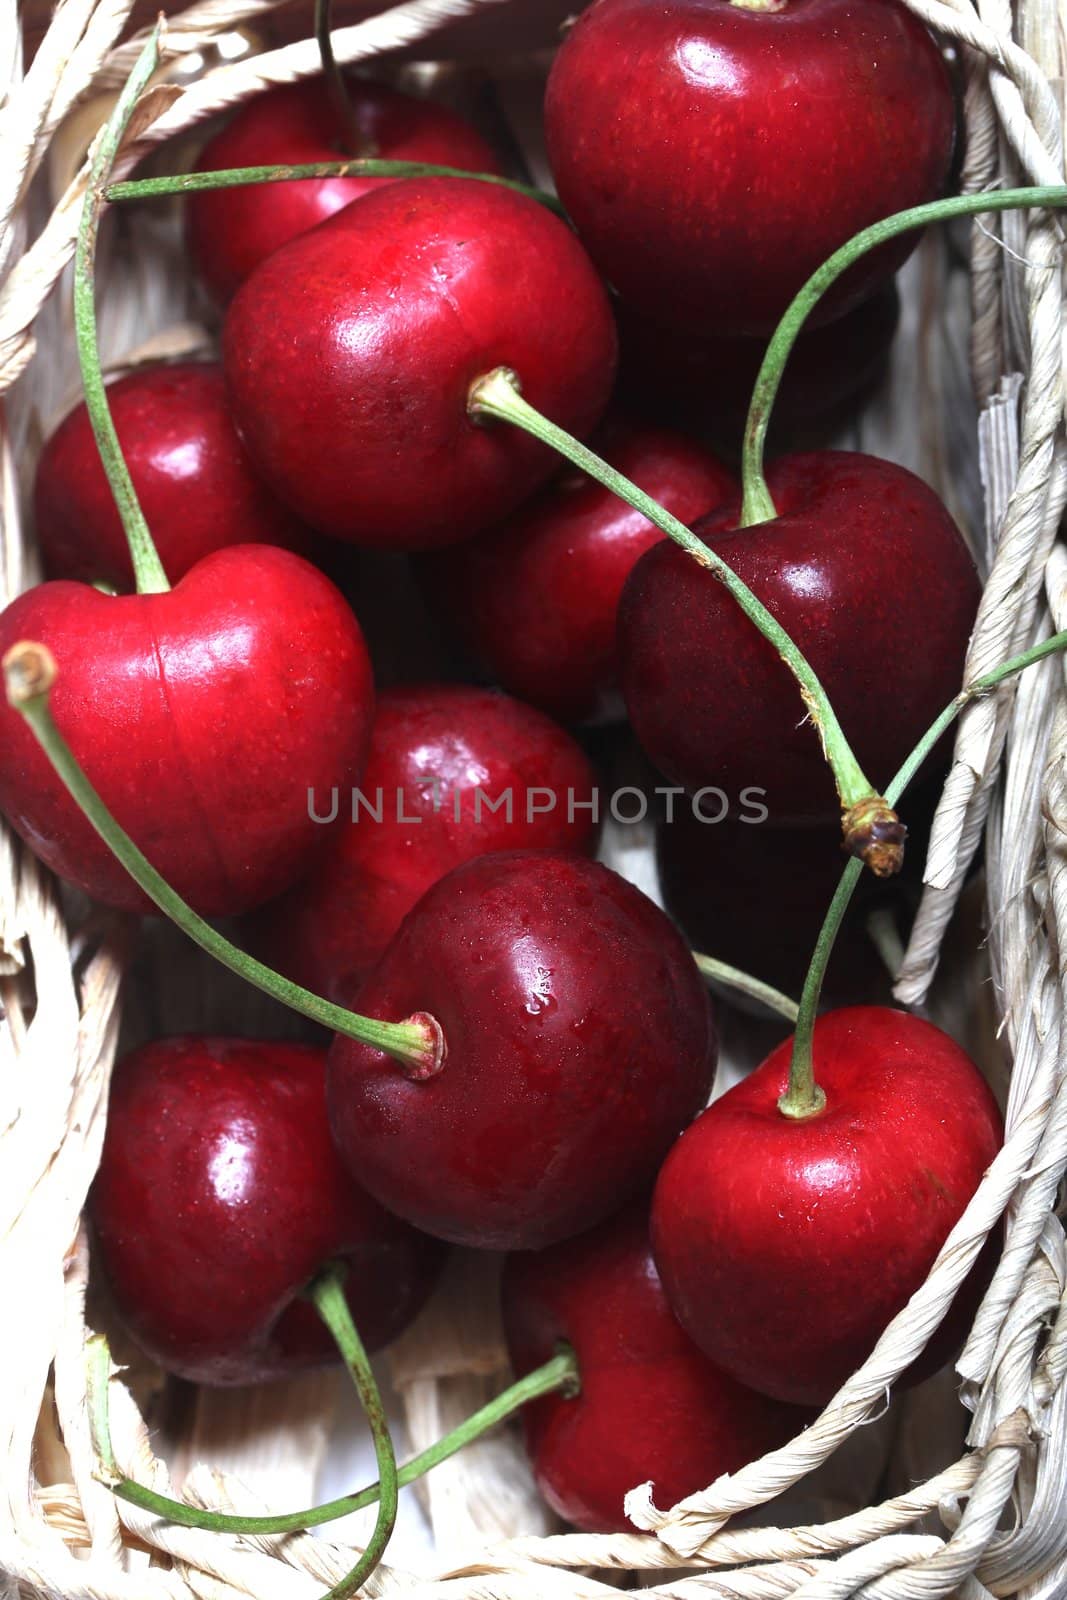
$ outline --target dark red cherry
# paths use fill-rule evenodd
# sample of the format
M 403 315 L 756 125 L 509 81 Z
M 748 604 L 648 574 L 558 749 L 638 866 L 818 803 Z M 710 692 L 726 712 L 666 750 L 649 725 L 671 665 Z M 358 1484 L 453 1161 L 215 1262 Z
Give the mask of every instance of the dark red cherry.
M 56 723 L 109 809 L 164 878 L 203 915 L 234 915 L 279 894 L 313 863 L 327 832 L 309 816 L 308 793 L 358 781 L 373 716 L 373 682 L 362 635 L 351 610 L 331 583 L 302 558 L 274 547 L 246 545 L 220 551 L 197 564 L 170 592 L 117 597 L 65 580 L 44 584 L 18 597 L 0 616 L 0 655 L 21 639 L 44 643 L 55 657 L 59 674 L 51 701 Z M 46 866 L 107 904 L 135 911 L 152 907 L 76 806 L 20 714 L 0 705 L 0 809 Z
M 423 1010 L 438 1018 L 447 1051 L 438 1075 L 413 1082 L 383 1053 L 336 1038 L 328 1066 L 328 1102 L 333 1133 L 349 1167 L 379 1200 L 427 1231 L 451 1241 L 495 1249 L 538 1248 L 583 1230 L 616 1209 L 652 1178 L 669 1146 L 707 1098 L 714 1070 L 716 1045 L 710 1004 L 688 949 L 662 912 L 643 894 L 608 869 L 575 854 L 511 852 L 479 858 L 456 869 L 429 890 L 405 921 L 373 973 L 351 999 L 360 1013 L 392 1020 Z
M 776 1105 L 788 1082 L 791 1040 L 778 1047 L 754 1073 L 713 1104 L 673 1147 L 656 1184 L 651 1225 L 655 1260 L 672 1306 L 689 1335 L 731 1376 L 783 1401 L 822 1406 L 870 1353 L 885 1327 L 919 1287 L 1002 1142 L 1002 1122 L 993 1096 L 974 1064 L 951 1038 L 926 1021 L 886 1007 L 860 1007 L 828 1012 L 814 1026 L 814 1068 L 827 1100 L 824 1111 L 801 1122 L 785 1117 Z M 950 1355 L 960 1329 L 949 1320 L 923 1370 Z
M 737 529 L 738 505 L 725 506 L 698 524 L 695 531 L 727 561 L 785 627 L 819 676 L 863 770 L 875 785 L 885 785 L 924 731 L 958 690 L 980 590 L 973 562 L 948 512 L 930 488 L 900 466 L 858 453 L 825 452 L 782 458 L 769 469 L 768 482 L 779 516 L 766 523 Z M 714 576 L 674 544 L 664 541 L 643 555 L 627 582 L 619 607 L 619 647 L 624 695 L 638 739 L 658 768 L 691 792 L 712 784 L 735 800 L 747 786 L 761 787 L 772 824 L 835 818 L 840 813 L 833 783 L 792 674 Z
M 726 335 L 698 337 L 690 331 L 669 330 L 621 306 L 618 312 L 620 343 L 620 389 L 626 404 L 638 414 L 709 432 L 731 452 L 739 452 L 751 394 L 767 348 L 765 338 Z M 870 297 L 829 324 L 803 329 L 790 356 L 773 407 L 769 436 L 773 448 L 802 448 L 825 442 L 834 431 L 853 421 L 884 375 L 899 320 L 900 300 L 895 284 L 888 283 Z
M 613 381 L 616 349 L 612 314 L 600 281 L 572 232 L 537 201 L 476 179 L 408 180 L 379 189 L 270 256 L 245 283 L 231 305 L 224 331 L 224 362 L 234 412 L 248 447 L 268 482 L 304 519 L 325 532 L 371 547 L 419 549 L 454 543 L 501 519 L 553 472 L 559 458 L 512 426 L 473 422 L 467 414 L 471 385 L 500 365 L 515 369 L 528 402 L 573 433 L 588 435 L 604 411 Z
M 206 144 L 195 166 L 198 171 L 283 164 L 301 165 L 342 160 L 351 154 L 390 160 L 423 162 L 494 174 L 501 170 L 494 152 L 468 122 L 447 108 L 353 74 L 345 74 L 349 102 L 361 139 L 358 152 L 345 147 L 329 96 L 320 78 L 274 87 L 245 101 L 225 128 Z M 254 268 L 275 250 L 375 188 L 397 180 L 351 176 L 240 187 L 192 195 L 186 200 L 186 239 L 196 271 L 217 301 L 225 303 Z
M 203 557 L 229 545 L 260 542 L 306 551 L 310 532 L 270 493 L 254 471 L 229 416 L 221 367 L 207 362 L 178 362 L 138 368 L 108 386 L 108 401 L 128 469 L 166 573 L 174 583 Z M 67 417 L 46 443 L 37 468 L 34 497 L 36 531 L 49 576 L 104 583 L 124 591 L 134 587 L 133 572 L 122 524 L 100 460 L 86 406 L 82 402 Z
M 427 560 L 429 583 L 441 597 L 465 643 L 505 688 L 570 724 L 624 716 L 618 685 L 615 638 L 617 605 L 626 577 L 641 554 L 663 536 L 646 518 L 583 474 L 573 470 L 560 477 L 505 524 L 473 541 Z M 710 511 L 735 490 L 734 479 L 709 452 L 688 438 L 657 427 L 616 423 L 595 443 L 599 454 L 685 524 Z
M 695 949 L 747 971 L 798 999 L 816 941 L 845 864 L 839 822 L 799 828 L 780 828 L 721 815 L 722 801 L 705 796 L 696 815 L 687 799 L 676 797 L 671 821 L 661 820 L 657 828 L 657 861 L 664 904 Z M 864 872 L 831 958 L 826 985 L 832 994 L 869 998 L 871 989 L 885 983 L 885 969 L 863 922 L 873 905 L 893 893 L 884 881 Z M 908 864 L 914 859 L 909 835 Z
M 435 1281 L 441 1260 L 441 1246 L 382 1209 L 345 1172 L 329 1138 L 324 1095 L 325 1052 L 311 1046 L 214 1037 L 181 1037 L 152 1042 L 122 1059 L 112 1079 L 106 1139 L 89 1203 L 98 1254 L 120 1312 L 137 1341 L 160 1366 L 192 1381 L 216 1385 L 260 1382 L 324 1364 L 337 1354 L 331 1337 L 302 1293 L 317 1274 L 337 1261 L 348 1267 L 345 1292 L 363 1342 L 372 1351 L 394 1338 L 418 1311 Z
M 622 1509 L 626 1492 L 651 1479 L 657 1505 L 666 1507 L 788 1441 L 810 1421 L 809 1413 L 776 1402 L 739 1385 L 714 1366 L 684 1333 L 670 1309 L 649 1251 L 647 1207 L 641 1203 L 585 1234 L 542 1251 L 511 1255 L 503 1279 L 503 1306 L 508 1348 L 518 1377 L 549 1360 L 563 1341 L 576 1353 L 581 1387 L 576 1397 L 557 1391 L 523 1409 L 525 1439 L 540 1491 L 559 1515 L 584 1531 L 633 1531 Z
M 954 93 L 940 52 L 920 20 L 897 0 L 685 0 L 600 0 L 585 11 L 563 41 L 549 80 L 544 111 L 548 150 L 559 193 L 591 255 L 623 300 L 654 320 L 692 332 L 768 334 L 809 275 L 859 230 L 880 218 L 942 195 L 951 163 L 955 123 Z M 914 232 L 863 261 L 819 308 L 824 321 L 856 303 L 900 265 L 916 242 Z
M 381 956 L 407 914 L 430 886 L 465 860 L 505 849 L 592 849 L 597 830 L 594 819 L 596 776 L 579 745 L 547 718 L 505 694 L 450 684 L 392 688 L 379 698 L 367 762 L 358 790 L 339 796 L 340 819 L 325 852 L 309 876 L 255 917 L 251 937 L 265 960 L 318 994 L 349 995 Z M 330 813 L 330 797 L 317 797 L 318 814 Z
M 727 815 L 723 797 L 708 794 L 695 801 L 679 795 L 664 803 L 656 831 L 657 868 L 664 905 L 693 948 L 731 964 L 799 998 L 817 939 L 846 863 L 839 822 L 777 828 L 762 819 L 758 801 L 749 796 L 740 818 Z M 888 912 L 899 936 L 906 939 L 919 898 L 933 816 L 943 788 L 944 772 L 940 769 L 907 793 L 908 844 L 901 873 L 883 880 L 868 872 L 860 876 L 831 955 L 824 986 L 824 1000 L 849 1001 L 889 997 L 889 973 L 872 936 L 870 918 Z M 768 907 L 773 907 L 773 929 L 768 935 Z M 736 993 L 729 997 L 734 1004 L 745 1004 Z

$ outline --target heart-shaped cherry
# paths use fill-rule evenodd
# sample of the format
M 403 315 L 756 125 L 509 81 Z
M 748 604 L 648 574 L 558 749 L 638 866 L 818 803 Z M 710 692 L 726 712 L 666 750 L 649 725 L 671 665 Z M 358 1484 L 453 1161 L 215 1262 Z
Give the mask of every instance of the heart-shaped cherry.
M 789 1080 L 790 1040 L 778 1048 L 753 1074 L 713 1104 L 675 1144 L 656 1182 L 651 1223 L 654 1256 L 672 1307 L 690 1336 L 733 1377 L 783 1401 L 822 1406 L 869 1355 L 881 1333 L 922 1282 L 1003 1140 L 1002 1122 L 993 1096 L 974 1064 L 951 1038 L 926 1021 L 888 1008 L 857 1007 L 827 1013 L 814 1023 L 814 1067 L 826 1100 L 823 1110 L 799 1120 L 783 1115 L 778 1104 Z M 960 1330 L 950 1317 L 927 1352 L 923 1370 L 951 1355 Z
M 255 916 L 251 938 L 265 960 L 313 992 L 331 997 L 349 996 L 383 953 L 404 918 L 428 888 L 456 866 L 477 856 L 508 849 L 591 849 L 595 838 L 595 773 L 576 741 L 539 712 L 497 692 L 451 685 L 391 688 L 379 698 L 366 766 L 353 805 L 346 794 L 343 813 L 323 855 L 309 877 Z
M 17 598 L 0 616 L 0 655 L 23 639 L 48 646 L 61 671 L 52 702 L 57 724 L 104 802 L 162 875 L 204 915 L 236 914 L 279 894 L 311 866 L 327 834 L 311 817 L 307 796 L 357 782 L 371 728 L 374 687 L 359 625 L 337 589 L 303 558 L 270 546 L 245 546 L 222 550 L 198 563 L 172 591 L 116 597 L 64 580 L 41 585 Z M 0 706 L 0 809 L 34 851 L 53 871 L 108 904 L 131 910 L 151 910 L 151 902 L 135 885 L 70 797 L 21 716 L 6 703 Z
M 266 488 L 253 469 L 228 413 L 221 367 L 209 362 L 179 362 L 141 367 L 109 385 L 107 397 L 126 463 L 164 568 L 175 582 L 199 560 L 225 546 L 248 543 L 276 544 L 304 552 L 310 544 L 310 533 Z M 134 575 L 122 522 L 99 455 L 86 404 L 79 404 L 47 441 L 38 464 L 34 495 L 36 532 L 49 576 L 105 583 L 124 591 L 133 587 Z
M 616 610 L 625 579 L 641 554 L 664 536 L 640 513 L 582 473 L 567 472 L 500 528 L 425 562 L 433 587 L 443 598 L 465 643 L 505 688 L 569 723 L 613 719 L 622 715 L 616 660 Z M 659 428 L 617 422 L 605 431 L 596 448 L 615 467 L 687 525 L 734 492 L 734 479 L 708 451 L 684 436 Z
M 704 336 L 669 330 L 621 305 L 617 310 L 620 344 L 620 392 L 627 406 L 639 415 L 709 432 L 732 452 L 739 448 L 752 391 L 766 352 L 766 340 L 742 335 Z M 894 283 L 888 283 L 860 304 L 828 324 L 803 329 L 790 355 L 774 403 L 769 439 L 776 448 L 806 448 L 825 441 L 831 433 L 851 422 L 883 377 L 899 320 L 900 298 Z
M 494 1249 L 538 1248 L 594 1225 L 650 1180 L 671 1143 L 705 1101 L 714 1071 L 716 1044 L 710 1005 L 691 954 L 662 911 L 623 878 L 581 856 L 547 852 L 507 852 L 470 861 L 434 885 L 408 916 L 375 970 L 353 997 L 360 1013 L 386 1019 L 425 1011 L 441 1023 L 447 1052 L 436 1075 L 407 1076 L 383 1053 L 338 1037 L 331 1049 L 327 1080 L 331 1124 L 344 1160 L 381 1202 L 442 1239 Z
M 503 1279 L 503 1310 L 510 1357 L 519 1377 L 543 1364 L 562 1341 L 574 1348 L 581 1389 L 573 1398 L 558 1392 L 535 1401 L 522 1412 L 526 1444 L 541 1493 L 560 1516 L 585 1531 L 633 1531 L 622 1510 L 625 1493 L 651 1478 L 658 1504 L 668 1506 L 787 1441 L 811 1420 L 806 1412 L 781 1404 L 738 1384 L 712 1364 L 682 1330 L 670 1308 L 651 1257 L 646 1205 L 638 1205 L 583 1235 L 542 1251 L 512 1255 Z
M 616 352 L 614 324 L 605 292 L 581 246 L 567 227 L 535 200 L 478 180 L 436 178 L 393 184 L 375 191 L 273 254 L 251 275 L 231 304 L 224 331 L 224 362 L 234 413 L 249 449 L 268 482 L 310 525 L 361 545 L 427 549 L 468 538 L 513 510 L 555 467 L 554 453 L 515 430 L 478 423 L 467 412 L 473 383 L 501 364 L 515 369 L 530 401 L 572 431 L 585 434 L 598 422 L 610 395 Z
M 467 121 L 441 104 L 421 100 L 355 74 L 345 74 L 348 103 L 360 137 L 360 149 L 346 151 L 328 95 L 321 79 L 274 87 L 246 101 L 225 128 L 206 144 L 195 166 L 198 171 L 329 162 L 350 155 L 429 163 L 496 175 L 501 170 L 494 152 Z M 255 267 L 282 245 L 321 222 L 366 193 L 396 179 L 355 176 L 303 180 L 233 188 L 188 196 L 186 204 L 186 239 L 196 271 L 217 301 L 225 303 Z
M 211 1037 L 184 1037 L 153 1042 L 122 1059 L 113 1076 L 106 1141 L 89 1202 L 99 1255 L 119 1309 L 139 1344 L 164 1368 L 192 1381 L 216 1385 L 260 1382 L 328 1362 L 337 1355 L 333 1340 L 301 1293 L 332 1262 L 347 1265 L 346 1296 L 365 1345 L 373 1350 L 395 1337 L 415 1315 L 434 1284 L 442 1257 L 441 1246 L 382 1209 L 345 1172 L 329 1138 L 324 1095 L 325 1052 L 311 1046 Z
M 723 506 L 694 529 L 755 592 L 802 650 L 824 686 L 862 768 L 884 783 L 958 689 L 981 590 L 972 560 L 949 514 L 931 489 L 902 467 L 858 453 L 823 452 L 783 458 L 769 468 L 768 482 L 778 518 L 738 529 L 738 506 Z M 840 809 L 815 729 L 805 721 L 796 683 L 774 649 L 740 612 L 714 575 L 666 540 L 644 554 L 629 577 L 619 607 L 619 647 L 624 695 L 639 740 L 659 769 L 691 791 L 713 784 L 733 798 L 748 786 L 761 787 L 772 824 L 833 819 Z
M 634 310 L 690 333 L 768 334 L 808 275 L 863 226 L 941 195 L 950 169 L 955 129 L 955 99 L 941 54 L 920 20 L 895 0 L 601 0 L 581 15 L 557 54 L 546 94 L 545 119 L 549 156 L 561 198 L 598 267 Z M 823 318 L 839 313 L 896 270 L 915 242 L 914 235 L 865 260 L 823 306 Z

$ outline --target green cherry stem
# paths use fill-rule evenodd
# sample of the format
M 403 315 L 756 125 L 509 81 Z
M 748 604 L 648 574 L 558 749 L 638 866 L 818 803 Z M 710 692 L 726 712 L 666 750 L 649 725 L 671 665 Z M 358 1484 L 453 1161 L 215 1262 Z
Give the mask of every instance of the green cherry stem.
M 754 387 L 746 423 L 742 461 L 743 496 L 741 526 L 750 526 L 774 519 L 777 513 L 763 473 L 764 450 L 768 425 L 786 363 L 806 319 L 823 295 L 849 267 L 871 250 L 914 229 L 958 217 L 1029 208 L 1059 209 L 1067 206 L 1067 186 L 1040 186 L 958 196 L 918 206 L 895 214 L 862 230 L 833 254 L 804 284 L 785 312 L 770 341 Z
M 553 195 L 517 181 L 490 174 L 482 174 L 439 164 L 372 158 L 354 158 L 349 160 L 292 165 L 277 165 L 198 172 L 119 182 L 108 187 L 105 197 L 111 204 L 283 181 L 352 176 L 395 178 L 444 177 L 469 179 L 506 188 L 535 200 L 561 217 L 565 216 L 562 206 Z
M 791 1023 L 796 1024 L 799 1014 L 799 1008 L 796 1002 L 772 986 L 733 966 L 700 953 L 694 952 L 694 959 L 699 970 L 706 979 L 737 991 L 757 1001 L 771 1011 L 781 1016 Z
M 711 549 L 653 499 L 578 440 L 539 413 L 522 396 L 517 374 L 501 366 L 479 379 L 471 386 L 468 408 L 471 416 L 510 423 L 547 445 L 642 514 L 722 583 L 750 620 L 777 651 L 797 681 L 803 701 L 821 738 L 823 750 L 833 773 L 846 822 L 845 831 L 850 848 L 881 876 L 900 870 L 904 830 L 862 772 L 817 675 L 783 627 L 738 575 Z M 862 815 L 863 826 L 857 829 L 853 821 Z
M 777 1103 L 781 1112 L 791 1118 L 802 1121 L 819 1113 L 826 1106 L 825 1094 L 816 1082 L 813 1058 L 813 1032 L 826 969 L 834 944 L 861 870 L 860 862 L 853 860 L 845 867 L 819 935 L 804 984 L 794 1038 L 788 1087 Z M 1067 649 L 1067 630 L 1052 636 L 974 680 L 952 700 L 918 742 L 886 789 L 886 799 L 895 806 L 935 745 L 967 705 L 1010 678 L 1047 657 Z
M 111 1441 L 108 1391 L 112 1359 L 105 1337 L 96 1334 L 87 1345 L 87 1383 L 91 1432 L 100 1466 L 100 1478 L 119 1498 L 179 1525 L 232 1534 L 259 1535 L 299 1532 L 334 1521 L 374 1504 L 379 1495 L 379 1483 L 321 1505 L 282 1515 L 247 1516 L 209 1511 L 166 1497 L 121 1475 Z M 565 1346 L 548 1362 L 516 1382 L 398 1470 L 398 1487 L 405 1487 L 504 1422 L 534 1400 L 558 1391 L 572 1397 L 580 1388 L 576 1356 L 570 1346 Z
M 390 1023 L 352 1013 L 296 985 L 230 943 L 175 892 L 116 821 L 89 780 L 56 725 L 49 706 L 50 693 L 58 675 L 55 661 L 45 646 L 22 640 L 5 653 L 2 664 L 8 703 L 23 716 L 71 796 L 109 848 L 155 905 L 215 960 L 273 998 L 326 1027 L 391 1055 L 411 1079 L 425 1079 L 440 1071 L 445 1059 L 445 1041 L 438 1021 L 424 1013 L 416 1013 L 402 1022 Z
M 343 1289 L 343 1271 L 336 1267 L 326 1270 L 311 1286 L 308 1296 L 332 1336 L 349 1371 L 372 1434 L 379 1477 L 378 1510 L 372 1535 L 357 1563 L 326 1595 L 325 1600 L 346 1600 L 357 1593 L 381 1562 L 391 1538 L 397 1517 L 399 1492 L 397 1463 L 380 1391 L 364 1347 L 352 1318 Z
M 343 149 L 349 155 L 355 157 L 371 157 L 376 153 L 372 144 L 361 131 L 344 77 L 333 51 L 331 33 L 331 0 L 315 0 L 314 17 L 314 32 L 320 55 L 324 80 Z
M 157 24 L 143 49 L 103 131 L 91 163 L 81 215 L 74 261 L 73 305 L 77 349 L 86 404 L 101 460 L 120 516 L 130 552 L 138 594 L 166 592 L 170 587 L 135 491 L 114 426 L 103 377 L 96 327 L 95 298 L 95 269 L 97 238 L 107 183 L 124 134 L 139 99 L 158 65 L 161 25 Z

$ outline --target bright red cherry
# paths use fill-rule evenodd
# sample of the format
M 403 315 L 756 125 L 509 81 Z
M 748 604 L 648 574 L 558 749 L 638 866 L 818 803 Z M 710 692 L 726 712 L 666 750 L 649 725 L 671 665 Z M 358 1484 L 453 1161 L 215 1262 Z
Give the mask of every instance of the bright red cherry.
M 308 790 L 320 793 L 358 781 L 374 714 L 371 670 L 359 626 L 338 590 L 308 562 L 278 548 L 245 545 L 205 557 L 169 592 L 115 597 L 65 580 L 43 584 L 18 597 L 0 616 L 0 656 L 21 639 L 45 644 L 60 670 L 50 702 L 56 723 L 109 809 L 164 878 L 203 915 L 234 915 L 279 894 L 312 865 L 327 833 L 309 814 Z M 21 715 L 0 705 L 0 809 L 46 866 L 104 903 L 129 910 L 153 909 L 68 794 Z
M 318 994 L 349 995 L 381 956 L 406 915 L 430 886 L 458 865 L 477 856 L 508 849 L 591 849 L 597 832 L 594 816 L 596 775 L 578 744 L 546 717 L 508 696 L 486 690 L 450 685 L 424 685 L 389 689 L 379 698 L 367 762 L 355 799 L 356 819 L 349 794 L 343 798 L 340 822 L 311 875 L 255 917 L 252 938 L 266 960 Z
M 505 524 L 464 545 L 426 560 L 432 585 L 441 594 L 465 643 L 505 688 L 570 724 L 623 716 L 616 660 L 616 610 L 625 579 L 641 554 L 664 536 L 643 516 L 583 474 L 573 470 L 560 477 Z M 611 464 L 687 525 L 735 491 L 734 477 L 705 449 L 684 436 L 657 427 L 615 423 L 595 445 Z
M 901 467 L 861 454 L 830 451 L 782 458 L 768 469 L 768 485 L 779 514 L 773 521 L 738 529 L 738 504 L 723 506 L 694 529 L 738 573 L 781 622 L 817 672 L 864 772 L 877 784 L 886 784 L 929 724 L 957 692 L 981 590 L 972 560 L 945 506 L 925 484 Z M 836 818 L 840 812 L 834 785 L 792 674 L 718 581 L 676 545 L 665 540 L 642 556 L 627 582 L 619 607 L 619 649 L 624 694 L 638 740 L 661 771 L 692 792 L 711 784 L 726 793 L 735 812 L 743 789 L 760 787 L 773 824 Z
M 245 543 L 276 544 L 301 551 L 309 547 L 310 533 L 268 490 L 254 471 L 230 418 L 220 366 L 205 362 L 180 362 L 140 367 L 108 386 L 108 399 L 125 460 L 165 571 L 174 583 L 200 559 L 223 547 Z M 125 535 L 100 459 L 85 403 L 78 405 L 47 441 L 38 464 L 34 495 L 36 531 L 49 576 L 104 583 L 130 591 L 135 583 Z
M 213 1037 L 180 1037 L 150 1043 L 121 1060 L 113 1077 L 102 1161 L 89 1199 L 97 1250 L 120 1312 L 137 1341 L 161 1367 L 191 1381 L 216 1385 L 260 1382 L 326 1363 L 337 1354 L 331 1337 L 302 1293 L 317 1274 L 337 1261 L 347 1266 L 346 1295 L 364 1344 L 373 1351 L 395 1337 L 419 1310 L 435 1280 L 441 1260 L 441 1246 L 382 1209 L 345 1172 L 329 1138 L 324 1095 L 325 1052 L 311 1046 Z
M 710 1004 L 689 950 L 653 902 L 607 868 L 572 853 L 511 852 L 471 860 L 433 886 L 408 916 L 373 973 L 352 998 L 361 1014 L 387 1019 L 427 1011 L 442 1027 L 447 1052 L 438 1074 L 413 1082 L 383 1053 L 337 1038 L 330 1050 L 327 1091 L 331 1125 L 345 1162 L 381 1203 L 442 1239 L 493 1249 L 539 1248 L 592 1226 L 652 1179 L 667 1149 L 707 1098 L 715 1066 L 716 1044 Z
M 558 1391 L 523 1408 L 524 1437 L 540 1490 L 558 1515 L 585 1531 L 633 1531 L 622 1510 L 625 1493 L 651 1478 L 657 1504 L 668 1506 L 788 1441 L 809 1422 L 809 1415 L 740 1386 L 713 1365 L 683 1332 L 669 1306 L 650 1254 L 646 1205 L 642 1203 L 583 1235 L 542 1251 L 511 1255 L 503 1279 L 503 1308 L 508 1347 L 518 1377 L 549 1361 L 561 1341 L 575 1349 L 581 1389 L 574 1397 Z
M 544 104 L 548 150 L 559 193 L 592 257 L 624 301 L 654 320 L 692 332 L 767 334 L 809 275 L 854 234 L 879 218 L 942 195 L 951 164 L 955 125 L 954 96 L 941 53 L 919 19 L 894 0 L 596 0 L 569 31 L 554 63 Z M 822 307 L 823 320 L 855 303 L 898 267 L 916 243 L 914 232 L 863 262 Z
M 919 1287 L 1002 1142 L 1003 1128 L 995 1100 L 976 1067 L 952 1039 L 928 1022 L 890 1008 L 856 1007 L 827 1013 L 816 1021 L 813 1048 L 816 1079 L 827 1097 L 824 1111 L 801 1122 L 783 1116 L 776 1103 L 788 1084 L 791 1040 L 780 1046 L 753 1074 L 713 1104 L 675 1144 L 656 1182 L 651 1226 L 654 1257 L 673 1309 L 690 1336 L 731 1376 L 783 1401 L 823 1406 L 870 1353 L 885 1327 Z M 942 1361 L 951 1353 L 956 1331 L 950 1323 L 938 1348 Z
M 615 326 L 604 289 L 572 231 L 538 202 L 511 191 L 471 179 L 409 180 L 379 189 L 276 252 L 248 279 L 231 304 L 224 331 L 224 363 L 234 412 L 246 443 L 269 484 L 312 526 L 357 544 L 398 549 L 426 549 L 466 539 L 511 512 L 558 464 L 554 452 L 511 426 L 471 421 L 467 408 L 472 384 L 501 365 L 515 369 L 528 402 L 568 430 L 586 436 L 601 418 L 610 393 L 616 358 Z
M 349 177 L 298 181 L 234 188 L 192 195 L 186 200 L 186 238 L 195 269 L 216 300 L 225 303 L 254 268 L 276 249 L 374 189 L 397 180 L 386 178 Z M 245 102 L 225 128 L 206 144 L 195 166 L 200 171 L 281 164 L 300 165 L 343 160 L 353 152 L 345 148 L 330 99 L 320 78 L 269 89 Z M 469 123 L 447 108 L 353 74 L 345 74 L 349 103 L 361 140 L 357 155 L 379 159 L 423 162 L 497 175 L 501 169 L 493 151 Z

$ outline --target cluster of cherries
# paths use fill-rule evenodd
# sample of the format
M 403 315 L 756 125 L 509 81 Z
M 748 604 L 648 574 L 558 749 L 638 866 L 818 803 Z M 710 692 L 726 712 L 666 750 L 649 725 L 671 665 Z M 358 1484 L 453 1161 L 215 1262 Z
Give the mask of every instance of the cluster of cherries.
M 350 77 L 345 156 L 430 163 L 484 176 L 332 176 L 193 192 L 185 203 L 190 256 L 224 315 L 221 362 L 135 369 L 107 397 L 135 493 L 120 519 L 84 405 L 46 443 L 36 488 L 36 529 L 51 577 L 0 616 L 0 649 L 36 640 L 55 657 L 54 721 L 106 808 L 195 914 L 244 918 L 248 941 L 294 982 L 349 1011 L 329 1049 L 218 1038 L 159 1040 L 116 1068 L 106 1143 L 90 1206 L 101 1264 L 134 1335 L 165 1368 L 204 1383 L 257 1382 L 329 1357 L 331 1340 L 301 1292 L 327 1263 L 342 1261 L 355 1322 L 372 1349 L 404 1328 L 430 1293 L 446 1244 L 511 1252 L 503 1292 L 508 1341 L 520 1374 L 573 1347 L 580 1387 L 540 1397 L 525 1415 L 537 1480 L 560 1513 L 581 1528 L 624 1528 L 623 1494 L 647 1477 L 667 1504 L 790 1437 L 856 1368 L 922 1280 L 1001 1142 L 999 1113 L 975 1066 L 929 1022 L 873 1005 L 824 1013 L 807 1042 L 820 1089 L 790 1105 L 791 1042 L 709 1108 L 717 1040 L 707 989 L 683 934 L 645 895 L 593 859 L 595 771 L 570 727 L 625 714 L 683 814 L 660 828 L 667 900 L 718 956 L 744 926 L 755 958 L 772 965 L 795 899 L 808 948 L 837 874 L 841 790 L 769 625 L 783 629 L 825 688 L 859 769 L 886 782 L 958 688 L 980 588 L 963 540 L 936 496 L 906 470 L 862 455 L 814 451 L 779 458 L 762 486 L 763 514 L 707 446 L 648 415 L 725 425 L 791 295 L 858 228 L 944 192 L 954 147 L 955 95 L 939 48 L 899 0 L 596 0 L 567 34 L 547 85 L 545 132 L 566 220 L 500 173 L 494 152 L 453 112 Z M 327 539 L 415 556 L 424 588 L 504 692 L 448 683 L 375 689 L 353 607 L 319 567 Z M 22 715 L 0 711 L 0 808 L 45 863 L 104 904 L 143 913 L 153 904 L 78 807 Z M 893 332 L 892 275 L 907 246 L 887 245 L 849 270 L 822 304 L 791 396 L 795 417 L 853 402 Z M 338 161 L 336 102 L 311 83 L 250 101 L 201 153 L 199 171 Z M 697 536 L 683 549 L 636 506 L 559 459 L 545 427 L 595 442 L 614 470 Z M 770 615 L 766 627 L 742 612 L 715 562 L 728 563 Z M 683 820 L 695 795 L 725 795 L 719 826 Z M 958 1304 L 927 1362 L 945 1359 L 968 1307 Z M 835 346 L 849 355 L 836 387 L 825 376 Z M 328 826 L 308 798 L 342 797 Z M 759 794 L 766 820 L 753 827 L 742 794 Z

